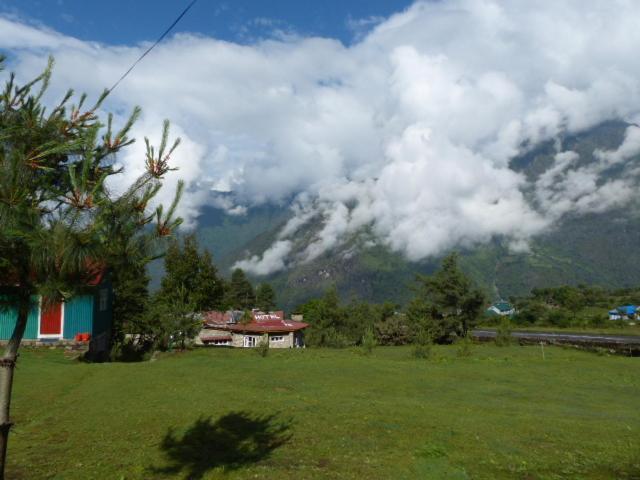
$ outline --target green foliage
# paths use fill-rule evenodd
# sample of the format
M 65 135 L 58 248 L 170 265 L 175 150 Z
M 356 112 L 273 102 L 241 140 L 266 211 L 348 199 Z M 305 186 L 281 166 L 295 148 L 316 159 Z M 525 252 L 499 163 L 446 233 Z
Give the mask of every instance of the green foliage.
M 367 331 L 371 331 L 377 343 L 386 344 L 394 344 L 391 342 L 408 343 L 410 334 L 405 319 L 394 319 L 396 306 L 390 303 L 386 303 L 378 305 L 357 301 L 353 299 L 346 305 L 341 303 L 335 286 L 329 287 L 322 298 L 313 299 L 298 307 L 297 312 L 303 314 L 305 322 L 309 323 L 310 327 L 305 332 L 306 343 L 311 346 L 330 346 L 341 347 L 360 344 Z
M 273 288 L 270 284 L 266 283 L 261 283 L 258 287 L 256 291 L 256 307 L 262 311 L 265 312 L 273 311 L 276 307 L 275 296 L 275 292 Z
M 370 327 L 366 329 L 361 341 L 361 346 L 362 350 L 365 355 L 370 355 L 373 351 L 377 344 L 377 342 L 372 328 Z
M 458 340 L 456 343 L 457 347 L 456 353 L 458 357 L 465 358 L 470 357 L 473 352 L 472 345 L 473 347 L 473 342 L 470 335 L 466 335 Z
M 381 345 L 405 345 L 411 343 L 414 335 L 408 320 L 407 315 L 393 312 L 390 314 L 383 312 L 383 319 L 375 323 L 375 331 L 376 337 Z
M 195 309 L 195 304 L 190 298 L 189 291 L 184 286 L 180 286 L 174 293 L 170 300 L 158 294 L 154 298 L 147 313 L 146 326 L 143 330 L 153 344 L 154 348 L 161 350 L 167 350 L 177 347 L 184 349 L 199 332 L 201 328 L 201 320 Z
M 225 298 L 226 305 L 231 308 L 241 310 L 254 308 L 256 303 L 256 296 L 252 285 L 241 268 L 237 268 L 233 270 L 230 282 L 229 282 Z
M 144 274 L 136 282 L 132 276 L 142 271 L 150 260 L 161 254 L 164 241 L 182 221 L 174 215 L 185 184 L 179 182 L 171 207 L 165 211 L 161 204 L 152 210 L 149 205 L 161 188 L 164 176 L 170 169 L 170 155 L 180 142 L 178 138 L 168 150 L 169 122 L 163 123 L 161 147 L 156 151 L 146 138 L 145 170 L 121 195 L 106 187 L 108 179 L 123 172 L 113 160 L 120 151 L 135 141 L 127 136 L 141 111 L 136 106 L 120 130 L 113 130 L 113 115 L 108 115 L 104 124 L 97 114 L 109 91 L 104 92 L 93 106 L 85 106 L 86 96 L 82 95 L 71 105 L 73 93 L 70 89 L 56 106 L 47 109 L 41 102 L 49 84 L 54 62 L 51 58 L 43 73 L 26 85 L 18 85 L 14 75 L 10 74 L 0 95 L 0 262 L 1 294 L 9 294 L 17 306 L 18 314 L 10 340 L 5 348 L 4 357 L 10 360 L 16 359 L 27 321 L 31 296 L 40 295 L 48 302 L 66 299 L 85 290 L 98 271 L 112 269 L 114 273 L 116 319 L 115 332 L 121 341 L 123 325 L 144 310 L 146 284 Z M 2 424 L 8 424 L 12 374 L 0 392 L 0 414 Z M 4 429 L 2 445 L 6 447 L 9 430 Z M 125 303 L 138 293 L 142 296 L 131 305 Z M 0 468 L 4 468 L 5 451 L 0 453 Z
M 146 361 L 150 359 L 153 353 L 153 348 L 145 348 L 133 338 L 128 337 L 120 341 L 113 344 L 109 356 L 111 361 L 124 362 L 135 362 Z
M 412 351 L 412 355 L 416 358 L 421 359 L 427 359 L 431 357 L 432 353 L 432 347 L 433 343 L 432 338 L 428 331 L 421 329 L 416 335 Z
M 167 302 L 171 302 L 175 298 L 181 297 L 180 288 L 186 289 L 188 302 L 198 311 L 218 310 L 223 308 L 224 286 L 223 281 L 219 278 L 210 254 L 207 250 L 201 253 L 195 235 L 188 235 L 181 243 L 177 238 L 170 242 L 165 258 L 165 275 L 162 280 L 159 294 Z
M 506 346 L 510 345 L 512 340 L 511 333 L 512 333 L 511 326 L 511 322 L 509 316 L 502 316 L 496 333 L 495 343 L 499 346 Z
M 251 323 L 253 320 L 253 315 L 251 310 L 244 310 L 239 322 L 244 325 Z
M 260 356 L 264 358 L 268 356 L 270 348 L 268 335 L 263 335 L 263 336 L 255 348 L 255 349 Z
M 137 106 L 119 130 L 114 130 L 111 114 L 102 122 L 97 113 L 106 96 L 106 91 L 92 107 L 85 105 L 87 97 L 83 95 L 72 105 L 73 92 L 69 90 L 57 106 L 47 111 L 41 101 L 48 86 L 53 64 L 52 59 L 42 75 L 20 87 L 11 74 L 0 97 L 0 194 L 0 277 L 16 279 L 11 287 L 3 287 L 17 299 L 39 294 L 51 299 L 63 299 L 83 291 L 96 268 L 110 269 L 114 288 L 115 337 L 121 341 L 126 323 L 136 321 L 145 308 L 147 281 L 144 269 L 150 260 L 162 254 L 165 239 L 182 220 L 173 216 L 184 185 L 180 181 L 172 206 L 165 212 L 161 206 L 151 209 L 150 204 L 161 188 L 164 175 L 170 170 L 166 146 L 169 133 L 168 121 L 163 124 L 162 135 L 164 147 L 157 151 L 148 143 L 146 154 L 146 171 L 118 196 L 105 186 L 107 179 L 123 172 L 114 166 L 113 156 L 135 141 L 127 135 L 141 112 Z M 22 335 L 18 321 L 16 339 Z
M 613 322 L 608 320 L 608 310 L 625 304 L 637 304 L 640 297 L 640 290 L 636 288 L 618 289 L 607 289 L 599 287 L 581 285 L 575 286 L 562 285 L 564 286 L 533 289 L 530 296 L 513 298 L 517 311 L 513 319 L 515 325 L 566 328 L 570 327 L 585 328 L 593 327 L 600 328 L 624 324 L 624 322 Z
M 113 313 L 112 339 L 117 343 L 123 340 L 126 333 L 133 333 L 132 327 L 140 322 L 140 318 L 145 312 L 149 298 L 149 293 L 148 289 L 149 279 L 143 262 L 137 263 L 131 263 L 119 262 L 117 266 L 112 269 L 113 295 L 114 293 Z
M 483 293 L 473 285 L 471 281 L 460 269 L 458 265 L 458 255 L 454 253 L 446 257 L 442 262 L 441 268 L 432 276 L 418 276 L 416 290 L 416 296 L 409 306 L 407 312 L 411 321 L 419 327 L 429 331 L 437 342 L 449 342 L 457 336 L 465 337 L 469 329 L 476 325 L 480 319 L 485 301 Z

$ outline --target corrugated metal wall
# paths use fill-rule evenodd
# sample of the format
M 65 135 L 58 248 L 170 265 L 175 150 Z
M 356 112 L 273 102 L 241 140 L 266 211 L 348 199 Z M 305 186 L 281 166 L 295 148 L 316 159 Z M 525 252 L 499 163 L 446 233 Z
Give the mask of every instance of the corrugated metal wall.
M 111 287 L 109 283 L 101 287 L 108 289 L 107 308 L 103 311 L 99 311 L 97 290 L 95 295 L 84 295 L 75 297 L 64 304 L 64 326 L 63 334 L 65 339 L 73 339 L 77 333 L 89 333 L 95 336 L 103 332 L 109 333 L 112 319 L 112 294 Z M 24 337 L 25 340 L 37 340 L 39 332 L 40 309 L 39 308 L 39 297 L 32 297 L 33 305 L 29 315 Z M 17 317 L 17 312 L 15 308 L 0 308 L 0 340 L 8 340 L 11 336 Z
M 13 308 L 2 308 L 0 311 L 0 340 L 7 340 L 11 338 L 17 317 L 17 309 Z M 33 297 L 32 300 L 33 304 L 28 317 L 27 324 L 23 339 L 33 340 L 38 338 L 39 309 L 37 297 Z
M 81 295 L 73 298 L 64 304 L 64 329 L 63 334 L 65 339 L 73 339 L 77 333 L 93 333 L 92 329 L 93 305 L 93 296 L 89 295 Z

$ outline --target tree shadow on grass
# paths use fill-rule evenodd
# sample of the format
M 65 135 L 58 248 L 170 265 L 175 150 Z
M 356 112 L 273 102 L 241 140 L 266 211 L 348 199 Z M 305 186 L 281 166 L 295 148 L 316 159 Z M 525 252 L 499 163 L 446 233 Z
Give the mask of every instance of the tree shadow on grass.
M 255 415 L 245 412 L 232 412 L 221 417 L 214 422 L 210 417 L 201 417 L 180 436 L 172 428 L 167 431 L 160 446 L 167 459 L 167 465 L 159 468 L 151 466 L 150 470 L 155 473 L 176 475 L 185 472 L 185 479 L 201 479 L 207 471 L 220 467 L 226 470 L 233 470 L 256 463 L 269 457 L 272 452 L 289 441 L 291 437 L 289 431 L 291 422 L 279 420 L 277 415 Z

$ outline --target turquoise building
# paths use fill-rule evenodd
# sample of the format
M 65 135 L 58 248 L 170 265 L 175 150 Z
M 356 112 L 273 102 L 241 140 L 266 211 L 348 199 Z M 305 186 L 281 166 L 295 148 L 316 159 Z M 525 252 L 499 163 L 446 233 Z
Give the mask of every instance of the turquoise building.
M 105 275 L 99 275 L 84 294 L 73 297 L 67 301 L 44 307 L 40 297 L 32 297 L 32 303 L 23 340 L 28 341 L 41 341 L 74 340 L 78 334 L 88 334 L 93 338 L 99 337 L 108 338 L 111 330 L 113 310 L 113 292 L 111 284 Z M 17 319 L 17 310 L 13 308 L 0 308 L 0 341 L 10 339 Z

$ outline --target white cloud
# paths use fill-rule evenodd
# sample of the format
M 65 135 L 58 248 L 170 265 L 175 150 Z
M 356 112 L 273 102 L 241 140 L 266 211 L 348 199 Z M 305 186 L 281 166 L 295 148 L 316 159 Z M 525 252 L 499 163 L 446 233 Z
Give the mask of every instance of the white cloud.
M 169 118 L 185 141 L 174 157 L 181 170 L 170 175 L 170 184 L 182 176 L 190 187 L 180 211 L 193 226 L 201 205 L 212 204 L 239 215 L 253 205 L 298 197 L 295 216 L 267 253 L 249 259 L 244 267 L 265 273 L 312 258 L 337 245 L 365 226 L 387 245 L 416 260 L 458 245 L 471 245 L 498 236 L 506 238 L 515 249 L 526 249 L 527 239 L 554 224 L 566 214 L 602 210 L 629 200 L 638 176 L 606 181 L 601 178 L 608 166 L 629 160 L 640 148 L 638 129 L 629 129 L 625 143 L 617 151 L 596 153 L 598 165 L 585 168 L 570 153 L 558 155 L 552 169 L 533 186 L 537 204 L 531 205 L 521 192 L 528 186 L 524 177 L 508 168 L 510 159 L 534 145 L 566 131 L 577 132 L 612 118 L 640 118 L 640 64 L 634 60 L 640 44 L 640 3 L 623 0 L 544 2 L 453 0 L 446 2 L 418 2 L 404 12 L 368 24 L 371 30 L 349 48 L 334 40 L 287 35 L 243 45 L 183 33 L 158 46 L 115 91 L 105 108 L 115 111 L 120 120 L 135 103 L 145 110 L 135 135 L 157 136 L 163 118 Z M 114 82 L 147 45 L 113 46 L 84 42 L 44 28 L 0 17 L 0 48 L 11 50 L 13 66 L 23 79 L 40 71 L 49 52 L 55 54 L 57 66 L 50 97 L 51 102 L 69 87 L 95 95 Z M 320 219 L 325 223 L 304 253 L 294 255 L 292 243 L 300 229 Z M 140 151 L 134 148 L 121 159 L 132 175 L 140 166 Z
M 611 208 L 623 205 L 632 199 L 638 187 L 640 174 L 637 162 L 626 162 L 640 153 L 640 128 L 632 125 L 627 128 L 623 142 L 617 149 L 610 151 L 597 150 L 593 152 L 596 162 L 583 166 L 576 165 L 580 158 L 576 152 L 568 151 L 557 153 L 552 166 L 540 176 L 536 183 L 536 195 L 542 210 L 550 220 L 557 220 L 567 213 L 583 214 L 593 212 L 603 212 Z M 612 166 L 623 163 L 622 178 L 609 178 L 603 174 Z
M 594 152 L 595 156 L 602 162 L 604 167 L 607 167 L 625 161 L 634 156 L 640 154 L 640 127 L 633 125 L 626 128 L 625 137 L 622 144 L 615 151 L 605 151 L 598 149 Z
M 247 259 L 236 263 L 233 268 L 240 268 L 256 275 L 265 275 L 275 271 L 281 270 L 286 267 L 284 259 L 289 255 L 292 247 L 292 242 L 288 240 L 278 240 L 261 255 L 255 255 Z

